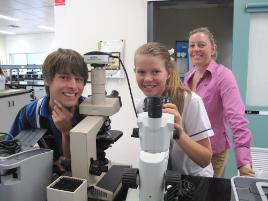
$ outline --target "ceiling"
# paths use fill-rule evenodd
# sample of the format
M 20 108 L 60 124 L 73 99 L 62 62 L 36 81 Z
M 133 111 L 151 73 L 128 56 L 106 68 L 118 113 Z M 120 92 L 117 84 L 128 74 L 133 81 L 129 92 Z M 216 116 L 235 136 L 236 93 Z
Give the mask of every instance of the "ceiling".
M 41 25 L 52 27 L 54 27 L 54 0 L 0 0 L 0 15 L 4 15 L 15 18 L 20 19 L 17 21 L 11 21 L 0 18 L 0 31 L 4 31 L 13 32 L 17 34 L 24 34 L 37 33 L 52 32 L 50 31 L 41 29 L 36 26 Z M 1 36 L 6 34 L 0 33 Z

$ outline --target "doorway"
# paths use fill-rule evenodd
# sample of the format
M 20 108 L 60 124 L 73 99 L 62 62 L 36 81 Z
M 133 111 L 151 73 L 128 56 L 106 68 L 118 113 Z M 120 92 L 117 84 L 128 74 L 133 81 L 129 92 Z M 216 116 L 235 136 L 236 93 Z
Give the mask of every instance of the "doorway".
M 166 1 L 148 1 L 148 27 L 147 40 L 161 42 L 165 44 L 170 48 L 176 49 L 176 41 L 188 41 L 188 35 L 191 30 L 200 27 L 208 27 L 215 37 L 218 49 L 217 62 L 222 64 L 231 69 L 232 69 L 233 26 L 234 0 L 219 0 L 197 1 L 190 0 L 186 1 L 176 0 L 168 0 Z M 225 177 L 229 178 L 237 174 L 235 158 L 234 160 L 234 151 L 231 149 L 228 163 L 226 168 Z M 231 140 L 233 138 L 229 135 Z
M 218 54 L 217 61 L 225 65 L 226 67 L 231 68 L 232 64 L 232 48 L 233 26 L 233 0 L 187 1 L 178 1 L 171 0 L 167 1 L 148 1 L 148 41 L 156 41 L 164 43 L 170 48 L 176 48 L 176 41 L 187 41 L 189 32 L 198 27 L 208 27 L 215 37 L 218 47 Z

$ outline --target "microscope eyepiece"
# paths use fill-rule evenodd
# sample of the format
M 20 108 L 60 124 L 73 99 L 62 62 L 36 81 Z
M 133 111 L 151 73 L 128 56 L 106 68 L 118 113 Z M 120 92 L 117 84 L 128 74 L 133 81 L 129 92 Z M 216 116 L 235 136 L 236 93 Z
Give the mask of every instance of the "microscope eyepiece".
M 152 118 L 160 118 L 162 115 L 162 108 L 163 104 L 170 103 L 172 102 L 170 97 L 167 96 L 163 97 L 154 96 L 150 97 L 146 97 L 144 100 L 144 106 L 143 108 L 144 112 L 148 112 L 149 117 Z
M 162 117 L 162 98 L 160 97 L 155 96 L 151 97 L 148 97 L 148 116 L 151 118 L 158 118 Z

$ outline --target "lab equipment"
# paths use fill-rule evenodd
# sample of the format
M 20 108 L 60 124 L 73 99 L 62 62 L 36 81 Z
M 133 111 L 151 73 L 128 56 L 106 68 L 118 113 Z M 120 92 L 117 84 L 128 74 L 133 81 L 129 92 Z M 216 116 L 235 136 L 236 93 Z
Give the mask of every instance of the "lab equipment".
M 121 100 L 118 92 L 114 91 L 107 97 L 105 93 L 105 84 L 106 80 L 105 71 L 105 66 L 111 61 L 109 54 L 101 52 L 89 52 L 84 55 L 85 62 L 93 67 L 91 70 L 91 77 L 92 95 L 79 106 L 80 113 L 87 115 L 79 124 L 70 131 L 70 139 L 71 161 L 72 176 L 85 179 L 88 181 L 88 197 L 103 200 L 113 200 L 119 191 L 121 186 L 121 178 L 124 168 L 129 167 L 124 165 L 112 165 L 110 161 L 105 156 L 105 150 L 108 148 L 121 137 L 123 133 L 120 131 L 114 130 L 110 130 L 110 119 L 108 117 L 118 112 L 121 106 Z
M 35 130 L 28 130 L 23 131 L 12 141 L 7 141 L 5 142 L 14 144 L 9 149 L 10 152 L 12 148 L 15 148 L 14 153 L 9 153 L 1 149 L 0 160 L 0 195 L 1 201 L 46 201 L 46 187 L 51 181 L 52 175 L 52 171 L 53 151 L 49 149 L 43 149 L 35 148 L 34 146 L 37 142 L 45 133 L 45 129 L 39 129 Z
M 165 186 L 179 183 L 180 176 L 175 172 L 168 172 L 167 170 L 169 155 L 170 139 L 172 139 L 174 132 L 174 116 L 167 113 L 162 113 L 162 109 L 163 99 L 160 97 L 150 97 L 147 102 L 148 102 L 145 108 L 148 108 L 148 112 L 139 113 L 138 120 L 139 134 L 141 149 L 139 159 L 139 168 L 137 169 L 133 168 L 125 169 L 122 180 L 124 187 L 137 188 L 139 185 L 139 201 L 160 201 L 164 200 L 166 190 Z
M 87 181 L 83 179 L 66 176 L 61 176 L 52 183 L 47 187 L 47 201 L 74 201 L 72 200 L 79 201 L 86 201 L 88 200 L 87 195 Z
M 266 179 L 255 178 L 251 177 L 240 176 L 236 176 L 231 178 L 231 186 L 232 190 L 231 197 L 231 201 L 258 201 L 267 201 L 268 199 L 268 180 Z

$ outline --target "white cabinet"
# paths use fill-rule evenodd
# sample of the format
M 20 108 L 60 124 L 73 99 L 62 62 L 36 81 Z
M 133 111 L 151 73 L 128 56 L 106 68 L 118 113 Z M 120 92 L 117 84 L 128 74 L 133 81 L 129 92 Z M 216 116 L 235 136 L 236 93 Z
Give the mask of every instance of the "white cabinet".
M 3 133 L 7 133 L 11 126 L 19 110 L 25 105 L 29 103 L 31 99 L 30 96 L 31 92 L 30 90 L 20 89 L 7 89 L 9 90 L 0 91 L 0 132 Z

